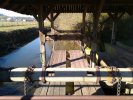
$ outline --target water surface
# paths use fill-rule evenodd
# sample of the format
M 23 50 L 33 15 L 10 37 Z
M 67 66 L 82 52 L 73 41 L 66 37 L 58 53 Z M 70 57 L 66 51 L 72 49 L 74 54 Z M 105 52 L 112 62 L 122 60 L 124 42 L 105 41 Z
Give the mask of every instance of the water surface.
M 22 47 L 14 51 L 9 54 L 2 57 L 0 57 L 0 67 L 7 67 L 5 68 L 10 67 L 27 67 L 31 65 L 37 65 L 35 66 L 39 67 L 41 66 L 40 57 L 40 42 L 38 37 L 37 39 L 36 39 Z M 48 60 L 49 57 L 51 53 L 51 49 L 49 45 L 48 44 L 47 42 L 46 45 L 46 59 Z

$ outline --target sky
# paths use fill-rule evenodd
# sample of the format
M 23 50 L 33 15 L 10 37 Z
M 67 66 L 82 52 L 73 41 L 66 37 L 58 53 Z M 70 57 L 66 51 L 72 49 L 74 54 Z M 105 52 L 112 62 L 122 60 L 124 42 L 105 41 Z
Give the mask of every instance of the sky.
M 8 16 L 17 17 L 32 17 L 30 16 L 29 16 L 22 14 L 11 11 L 3 9 L 0 8 L 0 13 Z

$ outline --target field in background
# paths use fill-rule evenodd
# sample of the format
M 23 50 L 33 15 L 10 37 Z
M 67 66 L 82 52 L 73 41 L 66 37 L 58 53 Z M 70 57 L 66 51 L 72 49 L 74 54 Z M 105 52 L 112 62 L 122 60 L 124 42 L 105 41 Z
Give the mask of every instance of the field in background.
M 38 23 L 36 21 L 30 22 L 7 22 L 9 21 L 4 22 L 6 21 L 2 22 L 4 21 L 0 22 L 0 32 L 8 32 L 18 30 L 32 28 L 37 28 L 38 27 Z M 45 27 L 49 27 L 50 26 L 50 22 L 47 20 L 43 23 L 45 23 Z
M 25 29 L 35 27 L 37 27 L 37 22 L 33 21 L 35 22 L 0 22 L 0 32 L 8 32 L 16 30 Z

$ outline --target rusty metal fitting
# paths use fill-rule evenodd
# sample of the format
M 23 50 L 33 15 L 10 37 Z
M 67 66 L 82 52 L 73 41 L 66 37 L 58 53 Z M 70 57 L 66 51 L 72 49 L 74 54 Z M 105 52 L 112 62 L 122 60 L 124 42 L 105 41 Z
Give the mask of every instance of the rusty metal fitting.
M 34 65 L 30 66 L 29 66 L 26 71 L 25 74 L 25 81 L 33 83 L 32 77 L 32 73 L 33 75 L 34 69 L 37 67 Z

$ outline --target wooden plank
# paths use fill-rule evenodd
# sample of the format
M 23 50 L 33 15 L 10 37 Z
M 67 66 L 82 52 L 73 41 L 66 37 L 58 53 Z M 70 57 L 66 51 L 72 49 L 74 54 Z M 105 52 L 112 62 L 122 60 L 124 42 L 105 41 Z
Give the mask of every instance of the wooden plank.
M 81 88 L 81 86 L 79 82 L 74 82 L 74 94 L 72 95 L 78 95 L 78 96 L 82 95 Z
M 55 56 L 56 52 L 55 50 L 53 53 L 53 56 L 51 60 L 52 60 L 51 65 L 50 63 L 50 67 L 53 67 L 54 63 L 55 65 L 56 55 Z
M 82 91 L 82 95 L 90 95 L 89 90 L 89 85 L 85 82 L 80 82 L 80 84 L 82 88 L 81 87 Z
M 90 88 L 89 92 L 90 90 L 90 95 L 96 95 L 97 92 L 95 86 L 96 85 L 95 82 L 90 82 L 89 85 L 91 85 Z
M 65 52 L 63 54 L 65 55 L 61 57 L 61 62 L 65 64 L 60 67 L 63 67 L 66 63 L 66 50 L 62 51 Z
M 52 95 L 50 96 L 54 95 L 54 88 L 55 82 L 50 82 L 48 90 L 47 95 Z
M 61 82 L 55 82 L 54 85 L 55 85 L 54 88 L 54 94 L 52 95 L 59 96 L 60 94 L 60 88 Z
M 54 54 L 54 50 L 51 55 L 50 59 L 48 63 L 48 67 L 49 66 L 51 65 L 53 60 L 52 61 Z
M 24 98 L 24 100 L 29 100 L 29 97 L 30 97 L 30 100 L 132 100 L 133 96 L 128 96 L 130 95 L 126 96 L 32 96 L 32 97 L 28 96 L 0 96 L 0 100 L 20 100 Z
M 46 82 L 42 87 L 42 92 L 41 90 L 40 95 L 47 95 L 48 89 L 50 83 L 48 82 Z
M 62 64 L 58 67 L 64 67 L 65 65 L 66 57 L 65 53 L 66 54 L 65 50 L 60 50 L 60 54 L 58 55 L 61 55 L 57 57 L 59 57 L 59 63 L 60 63 Z M 63 61 L 64 59 L 64 63 Z
M 67 72 L 71 71 L 78 72 L 76 71 L 81 71 L 82 72 L 83 71 L 96 72 L 96 68 L 47 68 L 46 71 L 69 71 Z M 104 71 L 107 72 L 108 70 L 104 68 L 102 69 L 100 69 L 100 71 Z
M 60 96 L 65 95 L 65 84 L 66 86 L 65 82 L 61 82 L 60 85 L 60 91 L 59 89 L 60 93 Z
M 41 90 L 42 92 L 42 87 L 37 87 L 39 88 L 36 88 L 35 92 L 32 94 L 36 95 L 40 95 Z

